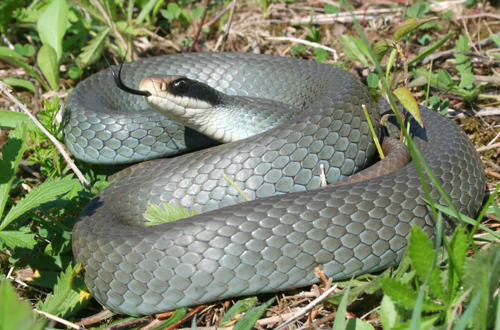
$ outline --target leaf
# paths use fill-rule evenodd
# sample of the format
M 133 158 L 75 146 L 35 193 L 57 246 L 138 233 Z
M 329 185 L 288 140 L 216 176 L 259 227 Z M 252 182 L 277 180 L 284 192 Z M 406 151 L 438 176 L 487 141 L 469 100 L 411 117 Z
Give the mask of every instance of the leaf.
M 249 297 L 247 298 L 241 299 L 236 302 L 224 315 L 219 322 L 219 327 L 225 327 L 231 325 L 236 319 L 240 317 L 241 314 L 246 312 L 256 304 L 258 303 L 258 297 Z
M 0 159 L 0 218 L 2 217 L 5 205 L 7 201 L 12 182 L 16 171 L 23 154 L 25 141 L 26 141 L 28 131 L 26 122 L 21 122 L 17 124 L 15 131 L 10 131 L 8 139 L 8 143 L 2 145 L 2 156 Z
M 52 89 L 53 90 L 57 90 L 59 86 L 59 69 L 57 55 L 53 48 L 48 45 L 43 45 L 40 49 L 37 55 L 37 63 L 43 73 L 47 79 Z
M 407 65 L 410 66 L 414 63 L 415 63 L 426 57 L 441 47 L 454 33 L 455 32 L 451 31 L 445 36 L 442 39 L 428 47 L 417 55 L 416 57 L 409 61 Z
M 37 322 L 34 314 L 28 301 L 20 301 L 8 280 L 2 280 L 0 284 L 0 330 L 10 330 L 14 329 L 19 330 L 43 330 L 45 322 Z
M 40 17 L 37 24 L 37 29 L 41 40 L 44 46 L 50 46 L 56 52 L 56 64 L 58 64 L 62 56 L 62 41 L 69 24 L 69 7 L 65 0 L 53 0 Z
M 345 55 L 350 59 L 353 60 L 361 62 L 364 66 L 369 66 L 369 64 L 367 58 L 363 54 L 359 48 L 357 43 L 355 42 L 355 38 L 347 35 L 343 35 L 341 36 L 340 37 L 340 42 Z
M 319 63 L 325 63 L 327 59 L 327 52 L 325 49 L 319 48 L 315 48 L 314 51 L 313 51 L 316 56 L 315 57 L 315 61 Z
M 18 53 L 6 47 L 1 47 L 0 45 L 0 58 L 1 58 L 14 64 L 25 69 L 30 75 L 34 77 L 38 80 L 45 90 L 48 90 L 48 88 L 44 81 L 39 76 L 28 63 L 24 62 L 24 60 L 22 56 Z
M 25 79 L 14 77 L 8 77 L 4 79 L 3 80 L 2 78 L 3 82 L 12 87 L 21 87 L 33 92 L 35 91 L 35 87 L 33 83 L 30 81 Z
M 374 49 L 375 56 L 379 62 L 380 61 L 383 60 L 382 59 L 389 50 L 395 48 L 395 44 L 392 40 L 388 39 L 382 39 L 375 44 Z
M 35 234 L 30 234 L 22 232 L 16 231 L 0 231 L 0 243 L 1 243 L 13 249 L 17 247 L 32 249 L 36 245 Z
M 34 130 L 39 129 L 31 120 L 27 114 L 13 111 L 5 110 L 0 110 L 0 128 L 5 128 L 14 129 L 18 123 L 22 123 L 23 122 L 27 124 L 28 130 Z
M 149 221 L 145 226 L 152 226 L 161 224 L 169 222 L 173 222 L 181 219 L 196 215 L 197 213 L 193 210 L 191 214 L 183 207 L 180 204 L 177 209 L 172 205 L 168 203 L 163 203 L 163 209 L 157 205 L 152 205 L 147 207 L 146 213 L 142 214 L 144 218 Z
M 492 40 L 493 40 L 497 47 L 500 47 L 500 36 L 499 36 L 495 34 L 494 34 L 490 36 Z
M 377 88 L 379 83 L 379 79 L 378 75 L 373 73 L 369 73 L 367 77 L 367 83 L 368 87 L 373 88 Z
M 461 78 L 460 84 L 459 84 L 458 88 L 464 88 L 471 87 L 474 81 L 475 81 L 475 77 L 473 74 L 467 73 L 468 74 L 464 74 Z
M 438 72 L 438 83 L 444 86 L 448 86 L 452 84 L 453 82 L 451 76 L 447 71 L 443 69 Z
M 345 291 L 337 310 L 337 315 L 335 316 L 334 323 L 332 329 L 333 330 L 343 330 L 345 327 L 345 317 L 347 310 L 349 292 L 350 290 L 353 278 L 352 277 L 347 288 Z
M 16 52 L 17 52 L 23 56 L 27 56 L 28 57 L 32 56 L 35 52 L 35 49 L 33 45 L 29 44 L 25 44 L 23 45 L 19 44 L 15 44 L 14 47 Z
M 353 318 L 355 319 L 349 319 L 347 323 L 346 328 L 348 330 L 375 330 L 375 328 L 369 323 L 362 320 L 358 318 Z
M 392 329 L 396 324 L 398 319 L 398 315 L 395 304 L 394 303 L 388 295 L 384 295 L 382 299 L 380 307 L 381 307 L 380 315 L 381 317 L 381 321 L 384 329 Z
M 69 177 L 59 177 L 51 181 L 47 181 L 35 188 L 22 199 L 13 207 L 11 209 L 0 225 L 0 230 L 4 228 L 11 222 L 29 210 L 47 202 L 54 200 L 58 196 L 69 191 L 78 181 L 77 179 L 73 179 Z
M 45 301 L 40 301 L 37 305 L 37 309 L 62 318 L 66 318 L 72 315 L 79 310 L 89 301 L 91 297 L 89 293 L 79 288 L 74 287 L 74 281 L 81 269 L 81 264 L 77 264 L 74 268 L 69 265 L 66 271 L 61 273 L 57 283 L 54 287 L 53 294 L 47 296 Z
M 402 23 L 396 30 L 393 35 L 394 41 L 398 42 L 404 37 L 408 34 L 414 31 L 419 27 L 422 25 L 438 18 L 439 17 L 433 17 L 429 18 L 411 18 Z
M 245 314 L 236 324 L 232 330 L 249 330 L 253 328 L 255 324 L 266 310 L 275 300 L 275 298 L 271 298 L 265 303 L 257 307 L 253 307 L 252 309 L 245 313 Z
M 111 30 L 107 27 L 103 28 L 96 36 L 92 38 L 86 46 L 82 48 L 82 52 L 78 56 L 84 66 L 88 66 L 96 62 L 100 58 L 105 42 L 106 38 Z
M 204 11 L 205 10 L 203 6 L 199 5 L 197 8 L 192 11 L 192 15 L 194 19 L 198 19 L 199 18 L 203 15 Z
M 416 272 L 420 277 L 423 282 L 429 276 L 428 284 L 430 291 L 435 297 L 441 299 L 442 301 L 446 301 L 446 297 L 439 273 L 439 271 L 435 266 L 433 270 L 433 260 L 435 251 L 433 247 L 433 243 L 429 239 L 428 235 L 424 233 L 420 227 L 411 227 L 409 240 L 408 253 L 412 261 L 412 265 Z
M 384 293 L 390 297 L 392 301 L 405 307 L 411 310 L 415 305 L 417 301 L 417 293 L 413 291 L 413 289 L 408 286 L 400 281 L 393 278 L 384 278 L 381 285 Z M 422 309 L 428 312 L 441 310 L 445 307 L 443 306 L 428 300 L 424 300 L 423 303 Z
M 0 47 L 0 57 L 2 57 L 8 60 L 11 58 L 22 60 L 24 60 L 23 56 L 17 52 L 7 47 L 2 47 L 4 46 Z
M 467 329 L 470 324 L 471 319 L 473 319 L 474 313 L 480 301 L 482 296 L 482 292 L 480 291 L 476 293 L 476 294 L 469 305 L 456 324 L 453 328 L 453 330 L 463 330 Z M 474 320 L 478 323 L 479 323 L 478 320 Z M 499 317 L 498 314 L 497 317 Z
M 135 25 L 141 25 L 142 23 L 150 13 L 153 9 L 157 1 L 158 0 L 149 0 L 143 8 L 137 17 Z M 170 7 L 170 3 L 169 6 L 167 7 Z
M 455 230 L 453 234 L 449 245 L 451 250 L 449 253 L 453 255 L 453 257 L 455 264 L 450 262 L 448 265 L 449 270 L 448 279 L 448 286 L 450 292 L 454 293 L 457 288 L 458 283 L 462 281 L 463 269 L 465 265 L 469 244 L 467 240 L 466 229 L 462 226 L 458 226 Z
M 335 14 L 339 12 L 339 8 L 331 4 L 325 4 L 324 9 L 325 13 L 328 14 Z
M 418 105 L 411 92 L 407 89 L 403 87 L 401 87 L 393 91 L 393 92 L 406 109 L 410 112 L 415 119 L 420 125 L 423 129 L 424 125 L 423 122 L 421 118 L 419 109 Z

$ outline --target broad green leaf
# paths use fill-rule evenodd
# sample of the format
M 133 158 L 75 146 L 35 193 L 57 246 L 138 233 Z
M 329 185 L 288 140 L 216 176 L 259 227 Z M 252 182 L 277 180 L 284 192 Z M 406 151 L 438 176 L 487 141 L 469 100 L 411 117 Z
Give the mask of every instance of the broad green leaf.
M 448 265 L 448 291 L 454 293 L 457 288 L 458 283 L 461 282 L 463 274 L 463 269 L 465 265 L 469 244 L 467 240 L 467 236 L 465 232 L 465 228 L 463 226 L 459 226 L 455 230 L 452 237 L 449 245 L 451 250 L 449 253 L 453 255 L 454 263 L 449 262 Z M 454 269 L 456 265 L 457 269 Z
M 439 97 L 435 95 L 434 95 L 430 98 L 429 99 L 429 104 L 433 110 L 437 111 L 438 110 L 441 103 L 441 101 Z
M 88 66 L 96 62 L 100 58 L 104 45 L 107 36 L 108 36 L 110 30 L 107 26 L 94 37 L 92 39 L 86 46 L 82 48 L 82 52 L 80 53 L 79 57 L 83 65 L 84 66 Z
M 362 320 L 358 318 L 352 318 L 354 319 L 349 319 L 346 326 L 346 330 L 375 330 L 375 328 L 369 323 Z
M 0 245 L 4 245 L 9 247 L 13 249 L 17 247 L 20 247 L 32 249 L 36 245 L 36 241 L 34 238 L 36 234 L 32 234 L 16 231 L 0 231 Z
M 37 258 L 24 260 L 20 262 L 19 266 L 39 269 L 56 270 L 62 270 L 69 266 L 70 264 L 74 262 L 74 258 L 71 256 L 52 256 L 44 254 L 41 257 Z
M 173 222 L 181 219 L 196 215 L 197 213 L 193 210 L 191 214 L 183 207 L 180 204 L 177 209 L 172 205 L 168 203 L 163 203 L 163 209 L 157 205 L 152 205 L 147 207 L 146 213 L 142 214 L 144 218 L 149 221 L 145 226 L 152 226 L 161 224 L 169 222 Z
M 420 227 L 415 226 L 411 228 L 409 240 L 408 253 L 412 261 L 412 265 L 423 282 L 428 276 L 429 276 L 428 285 L 432 294 L 443 301 L 446 301 L 446 296 L 437 267 L 433 269 L 433 260 L 435 251 L 433 247 L 433 243 L 429 239 L 428 235 L 424 233 Z M 431 270 L 432 272 L 429 277 Z
M 192 11 L 192 15 L 194 19 L 198 19 L 198 18 L 202 17 L 202 16 L 204 12 L 204 7 L 200 5 L 198 7 Z
M 240 299 L 226 312 L 219 322 L 219 327 L 225 327 L 231 325 L 241 314 L 246 312 L 256 304 L 258 303 L 258 297 L 250 297 L 248 298 Z
M 388 39 L 382 39 L 375 44 L 374 48 L 374 52 L 376 57 L 378 61 L 381 61 L 382 59 L 385 55 L 390 49 L 394 49 L 396 45 L 395 44 L 392 40 Z
M 420 319 L 420 328 L 416 328 L 418 329 L 423 330 L 433 329 L 433 325 L 442 317 L 442 314 L 437 314 L 429 316 L 422 316 Z M 391 330 L 413 330 L 411 326 L 409 321 L 400 324 L 390 329 Z
M 499 46 L 500 48 L 500 36 L 499 36 L 495 34 L 494 34 L 490 36 L 498 48 Z
M 11 209 L 3 221 L 0 225 L 0 230 L 4 228 L 11 222 L 24 213 L 31 209 L 39 206 L 44 203 L 54 200 L 58 196 L 69 191 L 78 181 L 77 179 L 73 179 L 69 177 L 59 177 L 51 181 L 47 181 L 35 188 L 22 199 L 13 207 Z
M 8 143 L 2 145 L 2 152 L 0 160 L 0 219 L 3 214 L 4 208 L 8 198 L 11 185 L 23 154 L 25 142 L 27 137 L 28 130 L 27 129 L 27 124 L 23 122 L 19 122 L 17 125 L 15 130 L 9 133 Z
M 10 48 L 2 46 L 0 46 L 0 57 L 4 58 L 8 60 L 11 58 L 22 60 L 24 60 L 23 56 L 14 50 L 11 50 Z
M 13 111 L 5 110 L 0 110 L 0 128 L 5 128 L 14 129 L 18 123 L 26 122 L 28 130 L 34 130 L 39 129 L 31 120 L 27 114 Z
M 266 310 L 275 300 L 275 298 L 272 298 L 265 303 L 257 307 L 253 307 L 252 309 L 245 313 L 245 314 L 236 324 L 232 330 L 249 330 L 253 328 L 255 324 Z
M 473 82 L 475 81 L 475 77 L 473 74 L 467 73 L 462 76 L 458 88 L 466 88 L 472 86 Z
M 428 79 L 427 76 L 423 75 L 419 75 L 408 84 L 408 86 L 409 88 L 422 86 L 427 84 L 428 83 Z
M 393 36 L 395 41 L 398 42 L 405 36 L 410 33 L 414 31 L 419 27 L 424 24 L 429 22 L 429 21 L 437 19 L 439 17 L 433 17 L 429 18 L 411 18 L 402 23 L 395 31 Z
M 353 60 L 361 62 L 364 66 L 369 66 L 368 60 L 367 59 L 361 51 L 358 46 L 353 37 L 347 35 L 343 35 L 341 36 L 340 37 L 340 42 L 345 55 L 350 59 Z
M 384 295 L 381 302 L 381 309 L 380 311 L 381 321 L 384 329 L 391 329 L 397 324 L 398 316 L 397 310 L 395 305 L 394 303 L 388 295 Z
M 134 36 L 135 37 L 140 36 L 144 36 L 145 34 L 142 30 L 135 28 L 134 28 L 124 21 L 120 21 L 116 23 L 116 26 L 119 31 L 124 33 L 130 36 Z
M 404 306 L 409 309 L 413 309 L 417 301 L 417 293 L 413 291 L 413 289 L 400 281 L 392 278 L 384 278 L 382 281 L 382 288 L 385 294 L 389 296 L 393 302 Z M 428 300 L 424 300 L 422 308 L 425 311 L 436 311 L 441 310 L 445 307 L 443 306 Z
M 4 79 L 3 78 L 3 82 L 12 87 L 21 87 L 33 92 L 35 91 L 35 87 L 33 83 L 30 81 L 25 79 L 14 77 L 8 77 Z
M 65 272 L 61 272 L 60 277 L 57 282 L 57 284 L 54 288 L 53 294 L 48 295 L 44 301 L 40 301 L 37 305 L 37 309 L 62 318 L 67 318 L 79 310 L 90 300 L 91 296 L 88 292 L 74 286 L 74 282 L 77 275 L 81 269 L 81 264 L 78 264 L 73 268 L 69 265 Z
M 345 317 L 347 310 L 349 292 L 351 287 L 352 282 L 352 278 L 347 288 L 345 291 L 341 301 L 337 309 L 337 315 L 335 316 L 334 323 L 332 329 L 333 330 L 344 330 L 345 328 Z
M 315 61 L 319 63 L 325 63 L 327 59 L 327 52 L 325 49 L 319 48 L 315 48 L 314 51 L 315 57 Z
M 51 46 L 47 45 L 43 45 L 40 49 L 37 55 L 37 63 L 50 85 L 53 90 L 57 90 L 59 86 L 59 69 L 57 55 L 55 51 Z
M 25 44 L 23 45 L 19 44 L 15 44 L 15 51 L 24 56 L 30 57 L 31 56 L 35 53 L 35 49 L 33 45 L 29 44 Z
M 441 85 L 446 86 L 448 86 L 452 84 L 453 82 L 451 75 L 445 70 L 443 69 L 438 72 L 438 81 Z
M 2 280 L 0 284 L 0 330 L 43 330 L 45 322 L 37 322 L 35 316 L 28 301 L 24 301 L 20 300 L 8 280 Z
M 325 13 L 328 14 L 335 14 L 339 12 L 339 8 L 331 4 L 325 4 L 324 9 Z
M 367 83 L 368 87 L 372 88 L 376 88 L 378 87 L 379 79 L 378 75 L 377 75 L 373 73 L 369 73 L 367 77 Z
M 420 113 L 418 105 L 411 92 L 407 89 L 403 87 L 401 87 L 393 91 L 394 94 L 408 111 L 409 111 L 422 128 L 424 125 L 420 115 Z
M 40 17 L 37 24 L 37 29 L 41 40 L 44 46 L 50 46 L 56 52 L 56 64 L 58 64 L 62 56 L 62 41 L 69 24 L 69 7 L 65 0 L 53 0 Z

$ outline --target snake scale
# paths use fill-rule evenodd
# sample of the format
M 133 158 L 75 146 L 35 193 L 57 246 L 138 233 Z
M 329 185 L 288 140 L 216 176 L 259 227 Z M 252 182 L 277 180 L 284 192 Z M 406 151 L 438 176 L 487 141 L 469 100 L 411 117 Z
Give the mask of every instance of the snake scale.
M 365 104 L 378 130 L 379 109 L 361 82 L 352 74 L 334 66 L 290 58 L 250 54 L 222 53 L 196 53 L 149 58 L 124 64 L 122 76 L 126 85 L 136 88 L 143 77 L 158 74 L 177 75 L 204 82 L 223 93 L 276 100 L 302 109 L 302 113 L 289 122 L 256 136 L 167 159 L 141 164 L 98 194 L 84 209 L 74 229 L 73 248 L 75 259 L 84 265 L 86 283 L 96 299 L 113 311 L 132 315 L 151 314 L 232 297 L 282 291 L 317 283 L 313 269 L 320 266 L 327 276 L 337 280 L 368 272 L 374 272 L 397 264 L 404 254 L 411 225 L 420 226 L 432 239 L 435 227 L 415 165 L 411 162 L 400 170 L 363 182 L 334 187 L 320 188 L 320 165 L 324 165 L 328 183 L 350 176 L 365 165 L 375 150 L 361 104 Z M 66 145 L 76 157 L 88 162 L 123 163 L 155 158 L 213 144 L 210 139 L 174 123 L 147 108 L 145 99 L 118 90 L 109 71 L 105 70 L 80 83 L 70 96 L 65 107 Z M 421 109 L 425 129 L 412 124 L 410 135 L 460 212 L 472 216 L 480 208 L 485 188 L 483 166 L 475 149 L 463 131 L 449 120 L 427 109 Z M 141 226 L 147 205 L 168 202 L 199 212 L 197 216 L 154 227 Z M 253 201 L 247 202 L 222 176 L 225 172 Z M 437 190 L 429 182 L 432 199 L 445 205 Z M 453 228 L 455 220 L 447 219 L 445 223 L 448 230 Z

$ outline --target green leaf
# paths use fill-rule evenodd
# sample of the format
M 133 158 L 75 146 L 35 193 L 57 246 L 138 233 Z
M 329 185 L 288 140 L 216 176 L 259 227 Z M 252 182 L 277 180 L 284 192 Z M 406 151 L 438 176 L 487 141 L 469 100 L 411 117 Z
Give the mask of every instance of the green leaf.
M 75 80 L 79 78 L 82 75 L 83 71 L 76 67 L 72 67 L 68 70 L 68 74 L 71 79 Z
M 43 330 L 45 322 L 37 322 L 34 313 L 31 309 L 29 302 L 20 300 L 19 299 L 10 284 L 8 280 L 2 280 L 0 284 L 0 330 L 10 330 L 14 329 L 19 330 Z
M 372 88 L 376 88 L 378 87 L 379 79 L 378 75 L 377 75 L 373 73 L 369 73 L 367 77 L 367 83 L 368 87 Z
M 0 45 L 0 58 L 1 58 L 14 64 L 25 69 L 30 75 L 34 77 L 38 80 L 45 90 L 49 90 L 46 84 L 45 83 L 29 64 L 25 62 L 22 56 L 18 53 L 6 47 L 1 47 Z
M 420 125 L 422 127 L 424 127 L 424 125 L 420 115 L 418 104 L 409 90 L 403 87 L 401 87 L 393 91 L 394 94 L 408 111 L 410 112 L 415 119 Z
M 135 25 L 141 25 L 142 23 L 151 12 L 155 6 L 157 0 L 149 0 L 143 8 L 137 17 Z
M 342 35 L 341 37 L 340 35 L 340 42 L 345 55 L 350 59 L 353 60 L 361 62 L 364 66 L 369 66 L 368 60 L 364 54 L 360 49 L 357 42 L 356 41 L 357 38 L 355 38 L 351 36 L 346 35 Z
M 14 77 L 8 77 L 4 79 L 3 80 L 2 78 L 3 82 L 12 87 L 21 87 L 33 92 L 35 91 L 35 87 L 33 83 L 30 81 L 25 79 Z
M 349 319 L 346 326 L 346 330 L 375 330 L 375 328 L 369 323 L 362 320 L 358 318 L 352 318 L 354 319 Z
M 446 86 L 448 86 L 452 84 L 453 82 L 451 76 L 446 70 L 443 69 L 438 72 L 438 81 L 441 85 Z
M 257 307 L 253 307 L 252 309 L 245 313 L 245 314 L 236 324 L 232 330 L 249 330 L 253 328 L 255 324 L 266 310 L 275 300 L 275 298 L 272 298 L 265 303 Z
M 22 45 L 20 44 L 15 44 L 14 47 L 15 47 L 15 51 L 24 56 L 30 57 L 31 56 L 35 53 L 35 49 L 33 45 L 29 44 Z
M 331 4 L 326 4 L 324 8 L 324 10 L 326 14 L 335 14 L 339 12 L 339 8 Z
M 22 199 L 13 207 L 11 209 L 3 221 L 0 225 L 0 230 L 4 228 L 11 222 L 29 210 L 47 202 L 54 200 L 58 196 L 69 191 L 78 181 L 77 179 L 73 179 L 69 177 L 59 177 L 51 181 L 47 181 L 35 188 Z
M 23 0 L 3 0 L 0 4 L 0 33 L 8 35 L 8 30 L 9 26 L 13 19 L 13 13 L 23 7 Z
M 31 249 L 36 245 L 35 234 L 30 234 L 22 232 L 16 231 L 0 231 L 0 243 L 5 245 L 13 249 L 17 247 L 21 247 Z
M 224 315 L 219 322 L 219 327 L 224 327 L 228 326 L 243 313 L 247 312 L 251 308 L 258 303 L 258 297 L 249 297 L 247 298 L 241 299 L 236 302 Z
M 413 309 L 417 301 L 417 293 L 413 291 L 413 289 L 408 286 L 400 281 L 393 278 L 384 278 L 381 284 L 384 294 L 388 295 L 391 299 L 393 301 L 409 309 Z M 425 311 L 436 311 L 441 310 L 445 307 L 443 306 L 428 300 L 424 300 L 422 308 Z
M 388 295 L 384 295 L 381 302 L 381 312 L 380 310 L 381 321 L 384 329 L 392 329 L 397 323 L 398 319 L 398 315 L 395 304 L 394 303 Z
M 40 49 L 37 56 L 37 63 L 50 85 L 53 90 L 57 90 L 59 86 L 59 69 L 57 55 L 53 48 L 48 45 L 43 45 Z
M 345 317 L 347 309 L 349 292 L 350 290 L 353 278 L 352 277 L 347 288 L 345 291 L 337 310 L 337 315 L 335 316 L 334 323 L 332 329 L 333 330 L 344 330 L 345 328 Z
M 468 74 L 464 74 L 461 78 L 460 84 L 459 84 L 458 88 L 464 88 L 471 87 L 474 81 L 475 81 L 475 77 L 473 74 L 467 73 Z
M 26 123 L 22 122 L 17 124 L 15 131 L 10 131 L 8 139 L 8 143 L 2 145 L 2 156 L 0 159 L 0 219 L 3 214 L 4 208 L 8 198 L 11 185 L 23 154 L 25 141 L 26 141 L 28 131 Z
M 53 0 L 40 17 L 37 24 L 37 29 L 41 40 L 44 46 L 49 46 L 56 52 L 56 64 L 58 64 L 62 56 L 62 41 L 69 24 L 69 7 L 65 0 Z
M 499 46 L 500 48 L 500 36 L 499 36 L 495 34 L 494 34 L 490 36 L 498 48 Z
M 319 63 L 325 63 L 327 59 L 327 52 L 325 49 L 319 48 L 315 48 L 314 51 L 313 51 L 316 56 L 315 57 L 315 61 Z
M 434 52 L 442 46 L 454 33 L 455 32 L 451 31 L 447 35 L 437 42 L 428 47 L 417 55 L 417 56 L 408 62 L 408 66 L 410 66 L 418 61 L 419 61 Z
M 81 61 L 84 66 L 88 66 L 96 62 L 100 58 L 105 42 L 106 38 L 111 30 L 107 27 L 103 28 L 97 35 L 92 38 L 86 46 L 82 48 L 82 52 L 80 53 L 78 57 Z
M 194 19 L 198 19 L 199 18 L 203 15 L 204 11 L 204 6 L 199 5 L 197 8 L 192 11 L 192 15 Z
M 180 204 L 177 209 L 172 205 L 168 203 L 163 203 L 163 209 L 157 205 L 152 205 L 147 207 L 146 213 L 142 214 L 144 218 L 149 221 L 145 226 L 152 226 L 161 224 L 169 222 L 173 222 L 181 219 L 196 215 L 197 213 L 193 210 L 191 214 L 183 207 Z
M 433 269 L 433 262 L 435 250 L 434 250 L 432 241 L 430 241 L 428 235 L 424 233 L 420 227 L 411 227 L 409 240 L 408 253 L 412 261 L 412 265 L 423 282 L 429 275 L 428 286 L 431 292 L 435 297 L 445 301 L 446 297 L 439 273 L 439 271 L 435 266 Z M 431 270 L 432 272 L 429 277 Z
M 67 318 L 82 308 L 88 302 L 91 297 L 89 293 L 80 288 L 75 288 L 73 284 L 76 277 L 81 269 L 81 264 L 78 264 L 73 268 L 69 265 L 65 272 L 62 272 L 54 289 L 53 294 L 48 295 L 45 301 L 40 301 L 37 305 L 37 309 L 62 318 Z
M 470 324 L 473 317 L 475 311 L 480 301 L 482 296 L 482 292 L 480 291 L 476 293 L 476 294 L 469 305 L 468 304 L 467 308 L 453 328 L 453 330 L 463 330 L 467 329 Z M 500 317 L 498 314 L 497 317 Z
M 411 18 L 402 23 L 396 30 L 393 35 L 394 41 L 398 42 L 404 37 L 410 33 L 416 30 L 416 29 L 424 24 L 428 23 L 428 22 L 436 19 L 439 17 L 433 17 L 429 18 Z
M 395 49 L 395 44 L 392 40 L 388 39 L 382 39 L 375 44 L 374 48 L 374 52 L 376 57 L 378 61 L 381 61 L 382 59 L 385 55 L 390 49 Z
M 31 120 L 27 114 L 13 111 L 5 110 L 0 110 L 0 128 L 5 128 L 14 129 L 18 123 L 22 123 L 23 122 L 27 124 L 28 130 L 37 130 L 38 128 Z
M 455 293 L 458 283 L 462 281 L 463 271 L 466 261 L 467 254 L 469 246 L 467 239 L 466 231 L 463 226 L 459 226 L 455 230 L 452 237 L 449 245 L 451 250 L 449 253 L 453 255 L 453 257 L 455 264 L 450 262 L 448 265 L 449 272 L 448 273 L 448 289 L 450 293 Z

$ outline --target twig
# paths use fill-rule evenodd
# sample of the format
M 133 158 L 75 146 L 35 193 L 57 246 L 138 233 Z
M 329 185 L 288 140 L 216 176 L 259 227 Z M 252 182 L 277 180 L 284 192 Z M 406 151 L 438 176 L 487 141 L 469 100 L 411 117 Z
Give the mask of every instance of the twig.
M 231 25 L 236 5 L 236 0 L 233 0 L 232 3 L 228 20 L 226 25 L 226 29 L 225 34 L 222 41 L 221 52 L 224 52 L 225 48 L 225 45 L 228 38 L 230 29 L 231 29 Z
M 212 18 L 209 22 L 204 25 L 203 24 L 203 28 L 209 27 L 216 23 L 216 22 L 220 20 L 221 17 L 231 9 L 231 7 L 230 6 L 226 6 L 225 8 Z
M 181 52 L 181 49 L 173 42 L 169 40 L 162 37 L 155 33 L 150 31 L 145 28 L 141 28 L 141 32 L 142 31 L 152 37 L 165 43 L 170 47 L 171 47 L 177 51 L 177 52 Z
M 476 149 L 476 150 L 478 153 L 481 152 L 492 149 L 500 147 L 500 141 L 499 143 L 495 143 L 487 146 L 483 146 Z
M 288 41 L 295 42 L 314 47 L 316 48 L 320 48 L 333 53 L 334 59 L 336 61 L 339 59 L 338 55 L 335 49 L 330 48 L 314 42 L 310 42 L 305 40 L 300 39 L 291 37 L 266 37 L 266 41 L 267 40 Z
M 191 53 L 196 45 L 200 34 L 203 28 L 203 24 L 206 18 L 206 16 L 208 9 L 210 1 L 211 0 L 206 0 L 205 2 L 205 6 L 203 14 L 196 33 L 192 43 L 188 52 Z
M 336 284 L 327 290 L 320 296 L 309 304 L 287 321 L 282 324 L 276 328 L 275 329 L 275 330 L 279 330 L 283 329 L 289 324 L 293 322 L 304 315 L 305 314 L 319 303 L 321 302 L 327 297 L 337 288 L 337 284 Z
M 84 330 L 84 328 L 79 326 L 75 324 L 58 317 L 48 313 L 35 309 L 34 310 L 34 311 L 47 317 L 48 318 L 58 322 L 68 327 L 79 330 Z
M 331 321 L 336 317 L 337 313 L 336 311 L 329 314 L 329 315 L 323 318 L 312 323 L 299 328 L 296 330 L 302 330 L 310 328 L 315 329 L 320 325 L 327 323 Z
M 76 166 L 64 149 L 64 148 L 58 140 L 48 132 L 45 128 L 37 119 L 26 107 L 25 105 L 20 102 L 11 94 L 6 85 L 2 82 L 0 82 L 0 90 L 6 95 L 26 113 L 30 118 L 52 142 L 57 148 L 61 153 L 67 163 L 79 179 L 82 184 L 88 189 L 91 188 L 90 184 L 86 179 L 81 172 Z
M 113 314 L 113 312 L 108 309 L 107 309 L 100 312 L 89 317 L 83 318 L 74 323 L 80 326 L 82 326 L 94 324 L 101 321 L 107 316 Z

